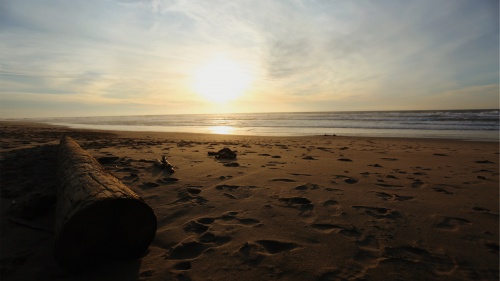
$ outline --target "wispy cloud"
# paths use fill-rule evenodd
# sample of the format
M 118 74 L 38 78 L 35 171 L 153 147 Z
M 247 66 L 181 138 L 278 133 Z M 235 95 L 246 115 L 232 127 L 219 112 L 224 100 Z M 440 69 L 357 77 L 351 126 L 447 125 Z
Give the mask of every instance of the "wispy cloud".
M 446 92 L 467 92 L 475 87 L 493 87 L 498 84 L 498 1 L 359 1 L 178 1 L 174 0 L 136 1 L 131 0 L 101 1 L 79 1 L 7 0 L 0 3 L 0 116 L 10 116 L 5 104 L 20 106 L 29 99 L 32 105 L 39 103 L 42 111 L 44 105 L 35 96 L 55 102 L 62 101 L 68 109 L 59 113 L 78 112 L 79 99 L 96 108 L 101 104 L 114 105 L 128 114 L 196 112 L 207 105 L 196 96 L 189 84 L 194 70 L 205 60 L 217 53 L 226 53 L 254 75 L 252 86 L 239 105 L 236 101 L 233 108 L 241 110 L 303 110 L 384 109 L 389 105 L 405 108 L 418 104 L 420 109 L 432 106 L 433 97 L 443 100 Z M 472 100 L 471 107 L 483 106 L 483 102 Z M 453 99 L 470 100 L 465 93 Z

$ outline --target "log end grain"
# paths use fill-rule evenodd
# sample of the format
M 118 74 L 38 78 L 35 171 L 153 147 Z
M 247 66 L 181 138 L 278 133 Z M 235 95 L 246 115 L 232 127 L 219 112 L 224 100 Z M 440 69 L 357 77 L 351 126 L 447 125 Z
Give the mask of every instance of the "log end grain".
M 80 271 L 94 265 L 113 260 L 137 259 L 142 257 L 154 238 L 157 226 L 156 216 L 151 208 L 143 201 L 128 199 L 101 200 L 80 211 L 68 220 L 62 227 L 55 244 L 55 259 L 62 267 L 70 271 Z

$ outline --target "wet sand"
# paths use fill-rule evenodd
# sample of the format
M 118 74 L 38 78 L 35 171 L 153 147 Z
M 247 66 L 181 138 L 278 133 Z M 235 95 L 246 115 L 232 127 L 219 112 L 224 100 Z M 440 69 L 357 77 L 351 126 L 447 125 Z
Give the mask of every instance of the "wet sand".
M 86 131 L 26 123 L 1 122 L 0 150 L 1 216 L 1 280 L 389 280 L 497 280 L 499 259 L 499 148 L 498 143 L 419 139 L 363 138 L 332 136 L 298 137 L 264 137 L 166 133 Z M 139 195 L 153 208 L 158 220 L 157 236 L 141 260 L 106 263 L 76 275 L 65 272 L 53 260 L 53 239 L 55 188 L 55 162 L 59 140 L 64 135 L 71 136 L 109 171 Z M 235 160 L 220 160 L 207 154 L 225 147 L 238 152 Z M 156 167 L 154 160 L 165 156 L 175 169 L 174 174 Z

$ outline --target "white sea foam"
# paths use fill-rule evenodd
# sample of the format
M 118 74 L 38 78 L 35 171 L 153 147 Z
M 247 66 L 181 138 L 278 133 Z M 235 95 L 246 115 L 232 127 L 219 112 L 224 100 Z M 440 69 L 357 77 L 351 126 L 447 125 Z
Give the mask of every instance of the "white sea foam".
M 244 135 L 262 135 L 287 136 L 334 134 L 342 135 L 433 138 L 447 138 L 471 140 L 489 140 L 498 141 L 499 123 L 499 110 L 463 110 L 443 111 L 382 111 L 360 112 L 322 112 L 276 113 L 214 114 L 125 116 L 99 117 L 46 118 L 35 121 L 68 126 L 76 128 L 104 129 L 109 130 L 182 132 L 205 133 L 220 133 Z

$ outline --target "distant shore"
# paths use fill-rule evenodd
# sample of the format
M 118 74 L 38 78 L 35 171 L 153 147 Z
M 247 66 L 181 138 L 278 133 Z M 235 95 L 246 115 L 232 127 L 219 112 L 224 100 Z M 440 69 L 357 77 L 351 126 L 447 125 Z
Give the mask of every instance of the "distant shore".
M 499 142 L 472 142 L 443 139 L 352 137 L 325 135 L 300 137 L 146 132 L 127 132 L 77 129 L 34 123 L 0 121 L 1 245 L 1 279 L 12 280 L 293 280 L 411 280 L 417 277 L 427 280 L 494 280 L 498 278 L 499 192 Z M 59 140 L 64 135 L 70 136 L 97 159 L 115 159 L 102 165 L 140 196 L 153 208 L 159 222 L 155 239 L 143 259 L 104 264 L 75 276 L 62 270 L 52 258 L 55 191 L 55 162 Z M 218 160 L 208 154 L 226 147 L 237 152 L 236 160 Z M 152 162 L 164 155 L 176 169 L 174 173 L 159 169 Z

